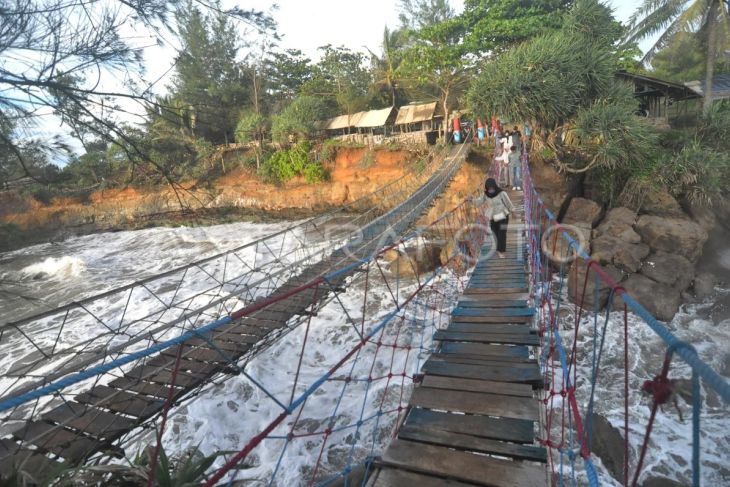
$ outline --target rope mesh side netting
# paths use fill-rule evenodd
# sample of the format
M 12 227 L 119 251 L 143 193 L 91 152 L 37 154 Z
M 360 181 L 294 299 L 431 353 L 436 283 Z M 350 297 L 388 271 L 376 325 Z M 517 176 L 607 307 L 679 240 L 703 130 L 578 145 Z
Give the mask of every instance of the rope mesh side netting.
M 356 235 L 346 231 L 344 239 L 336 240 L 325 259 L 328 265 L 304 267 L 300 260 L 290 267 L 295 279 L 267 285 L 276 290 L 250 300 L 238 297 L 218 310 L 224 312 L 209 316 L 210 300 L 200 309 L 194 308 L 196 299 L 188 300 L 182 308 L 170 304 L 181 291 L 184 276 L 212 260 L 188 266 L 166 286 L 172 296 L 150 291 L 150 280 L 124 288 L 123 312 L 97 320 L 99 313 L 87 312 L 93 306 L 77 302 L 56 313 L 46 313 L 36 321 L 31 319 L 5 326 L 26 342 L 18 348 L 24 353 L 36 349 L 3 373 L 5 391 L 12 391 L 0 401 L 4 421 L 0 433 L 0 469 L 37 473 L 56 470 L 60 464 L 103 463 L 115 456 L 133 455 L 122 448 L 134 448 L 152 433 L 148 419 L 162 413 L 161 432 L 165 427 L 171 406 L 181 410 L 180 400 L 203 395 L 224 383 L 225 376 L 239 375 L 273 403 L 268 406 L 290 409 L 304 380 L 296 379 L 288 402 L 272 391 L 267 379 L 251 372 L 256 352 L 271 344 L 275 338 L 298 330 L 290 340 L 299 340 L 302 330 L 307 337 L 314 315 L 330 306 L 338 307 L 337 321 L 351 324 L 363 346 L 376 340 L 368 328 L 379 309 L 396 307 L 397 312 L 404 312 L 403 294 L 414 281 L 401 278 L 416 261 L 410 248 L 397 258 L 395 273 L 374 260 L 373 252 L 386 247 L 393 253 L 423 239 L 414 235 L 401 242 L 399 237 L 435 199 L 458 168 L 469 146 L 454 147 L 436 168 L 397 186 L 406 198 L 365 225 Z M 348 287 L 364 278 L 367 284 L 382 279 L 389 296 L 381 296 L 383 306 L 368 305 L 361 310 L 343 297 Z M 164 306 L 154 317 L 133 320 L 144 328 L 132 330 L 125 321 L 131 307 L 133 289 L 142 289 Z M 100 335 L 96 339 L 75 341 L 72 324 L 83 323 L 68 318 L 79 310 L 92 317 Z M 431 228 L 435 237 L 445 237 L 446 221 L 453 234 L 461 227 L 452 216 L 466 211 L 463 206 Z M 274 249 L 269 238 L 255 244 L 266 246 L 267 264 L 281 267 L 282 243 Z M 417 244 L 414 251 L 432 262 L 440 260 L 440 253 Z M 214 299 L 223 304 L 234 291 L 220 286 Z M 237 252 L 229 252 L 216 262 L 225 275 L 230 256 Z M 236 284 L 245 287 L 255 273 L 246 271 Z M 163 318 L 171 310 L 184 314 L 167 322 Z M 308 252 L 305 241 L 290 253 Z M 434 303 L 424 299 L 418 306 L 428 310 Z M 397 341 L 380 346 L 401 350 Z M 322 370 L 322 360 L 315 360 L 318 372 Z M 108 301 L 110 292 L 95 299 Z M 429 281 L 434 296 L 438 295 L 434 283 Z M 88 301 L 102 309 L 103 302 Z M 64 340 L 70 341 L 72 346 L 64 347 Z
M 551 451 L 548 457 L 555 485 L 640 485 L 647 477 L 642 470 L 650 449 L 675 458 L 692 457 L 673 472 L 661 463 L 661 453 L 652 460 L 658 471 L 678 480 L 683 476 L 694 485 L 723 482 L 722 463 L 702 455 L 700 417 L 703 413 L 716 424 L 726 423 L 730 400 L 730 385 L 701 359 L 692 346 L 680 340 L 636 301 L 589 256 L 583 228 L 560 224 L 539 196 L 530 177 L 526 153 L 523 160 L 528 248 L 532 286 L 531 293 L 538 311 L 535 322 L 542 342 L 540 358 L 546 386 L 539 398 L 545 409 L 540 442 Z M 649 442 L 659 407 L 673 401 L 676 406 L 679 395 L 692 407 L 691 437 L 680 437 L 674 442 Z M 611 458 L 602 458 L 604 466 L 612 461 L 615 480 L 597 468 L 594 447 L 596 422 L 600 420 L 599 412 L 610 417 L 621 442 L 623 452 Z M 654 345 L 656 356 L 630 357 L 630 352 L 642 338 Z M 674 355 L 678 355 L 685 361 L 674 379 L 668 376 Z M 660 364 L 658 375 L 652 378 L 634 370 L 639 363 L 648 369 Z M 708 392 L 718 396 L 724 404 L 710 408 L 702 403 Z M 682 419 L 671 419 L 671 411 L 666 409 L 668 431 L 682 426 Z M 714 471 L 702 482 L 701 467 L 707 465 Z M 664 363 L 654 364 L 661 356 L 664 347 Z M 577 466 L 579 459 L 584 464 L 582 469 Z M 690 380 L 681 377 L 690 374 Z
M 5 358 L 0 365 L 0 398 L 7 398 L 95 364 L 108 362 L 130 351 L 140 350 L 228 314 L 286 287 L 300 285 L 323 273 L 341 266 L 342 256 L 335 252 L 347 245 L 353 254 L 368 252 L 368 246 L 382 234 L 384 228 L 408 225 L 414 213 L 405 211 L 422 202 L 413 199 L 414 192 L 428 183 L 441 182 L 453 171 L 453 160 L 444 149 L 436 149 L 417 163 L 412 177 L 398 179 L 340 208 L 229 250 L 158 274 L 41 312 L 36 309 L 27 317 L 26 307 L 18 303 L 19 314 L 9 307 L 0 326 L 0 338 Z M 423 192 L 422 197 L 430 196 L 431 192 Z
M 408 413 L 408 399 L 420 380 L 420 367 L 438 346 L 432 336 L 449 323 L 450 314 L 484 245 L 494 245 L 484 214 L 473 195 L 425 227 L 406 233 L 407 228 L 442 189 L 456 171 L 458 148 L 451 149 L 451 161 L 433 171 L 405 202 L 373 219 L 360 238 L 329 253 L 329 264 L 310 278 L 289 282 L 216 316 L 203 325 L 200 317 L 170 335 L 162 334 L 111 357 L 43 382 L 0 402 L 4 420 L 0 430 L 0 471 L 9 465 L 28 473 L 48 471 L 62 464 L 124 465 L 122 458 L 143 454 L 149 458 L 136 481 L 154 485 L 161 465 L 195 450 L 211 456 L 205 485 L 365 485 L 368 473 Z M 691 459 L 683 472 L 694 484 L 723 475 L 703 447 L 700 418 L 711 425 L 727 419 L 730 385 L 699 358 L 697 352 L 655 319 L 591 259 L 576 239 L 579 230 L 557 222 L 534 188 L 526 155 L 523 159 L 525 225 L 509 226 L 526 238 L 530 292 L 541 346 L 536 351 L 546 386 L 531 399 L 541 404 L 540 443 L 549 450 L 548 463 L 554 485 L 611 485 L 594 451 L 597 416 L 604 413 L 619 430 L 623 448 L 619 483 L 640 486 L 652 450 L 691 450 Z M 691 433 L 682 444 L 659 444 L 650 440 L 661 406 L 675 399 L 682 376 L 687 373 L 692 408 Z M 655 377 L 642 375 L 633 369 L 639 358 L 630 354 L 637 329 L 647 329 L 662 347 Z M 263 337 L 272 335 L 264 354 L 251 353 Z M 703 399 L 712 391 L 722 404 L 711 407 Z M 57 337 L 39 348 L 56 348 Z M 643 357 L 650 370 L 656 357 Z M 31 335 L 26 327 L 18 326 L 16 333 Z M 65 358 L 53 363 L 53 367 L 66 367 Z M 682 365 L 671 362 L 675 354 L 684 360 Z M 100 479 L 108 480 L 109 470 L 103 470 Z M 499 179 L 498 168 L 490 174 Z

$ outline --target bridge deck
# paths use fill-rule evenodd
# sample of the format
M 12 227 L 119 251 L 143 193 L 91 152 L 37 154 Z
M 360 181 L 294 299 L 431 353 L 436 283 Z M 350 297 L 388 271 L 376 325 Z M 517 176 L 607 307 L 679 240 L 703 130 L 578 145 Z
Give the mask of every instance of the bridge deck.
M 529 347 L 538 345 L 538 338 L 529 323 L 535 310 L 529 306 L 526 263 L 517 232 L 509 232 L 507 257 L 503 259 L 493 257 L 478 263 L 465 290 L 452 314 L 450 326 L 434 335 L 441 345 L 422 367 L 423 378 L 410 397 L 408 414 L 397 435 L 376 464 L 377 468 L 368 481 L 368 487 L 391 487 L 409 485 L 424 487 L 448 485 L 527 486 L 547 485 L 546 450 L 535 442 L 536 424 L 539 420 L 538 400 L 534 396 L 533 389 L 542 387 L 542 376 L 536 360 L 530 358 Z M 518 223 L 522 216 L 521 195 L 515 193 L 510 195 L 517 206 Z
M 72 465 L 81 463 L 89 456 L 101 450 L 123 456 L 123 450 L 113 443 L 163 410 L 172 386 L 172 398 L 178 400 L 220 373 L 237 374 L 235 363 L 270 341 L 293 317 L 311 312 L 326 300 L 327 295 L 336 291 L 355 270 L 328 280 L 327 285 L 317 286 L 274 303 L 233 323 L 222 326 L 203 337 L 191 339 L 182 344 L 182 358 L 173 386 L 172 382 L 177 354 L 177 347 L 165 350 L 156 356 L 120 374 L 106 384 L 95 384 L 83 393 L 66 395 L 61 405 L 28 421 L 9 438 L 0 438 L 0 478 L 9 476 L 19 468 L 36 473 L 57 470 L 60 460 Z M 453 174 L 453 169 L 442 183 L 433 178 L 406 201 L 417 200 L 391 209 L 391 217 L 376 221 L 363 228 L 362 243 L 356 248 L 340 249 L 277 287 L 268 297 L 283 295 L 353 261 L 367 257 L 389 242 L 381 239 L 382 234 L 390 235 L 390 240 L 407 229 L 440 192 Z M 456 146 L 445 159 L 444 167 L 455 167 L 467 157 L 468 145 Z

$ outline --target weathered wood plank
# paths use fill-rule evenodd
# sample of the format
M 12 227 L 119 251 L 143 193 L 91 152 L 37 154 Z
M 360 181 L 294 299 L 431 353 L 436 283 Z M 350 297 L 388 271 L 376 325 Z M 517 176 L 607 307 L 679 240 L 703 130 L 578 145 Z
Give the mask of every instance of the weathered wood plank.
M 95 451 L 103 447 L 107 443 L 94 440 L 90 438 L 81 436 L 75 432 L 64 429 L 56 425 L 40 421 L 31 421 L 21 429 L 13 433 L 13 436 L 19 440 L 36 446 L 41 449 L 52 453 L 72 462 L 77 462 L 82 460 Z
M 131 377 L 122 377 L 110 382 L 109 385 L 116 388 L 135 392 L 149 396 L 164 399 L 168 397 L 170 388 L 169 384 L 159 384 L 146 381 Z M 178 385 L 174 387 L 176 396 L 177 395 L 183 392 L 183 388 Z
M 509 317 L 493 316 L 454 316 L 452 321 L 471 323 L 500 323 L 504 324 L 517 323 L 527 323 L 532 321 L 534 317 L 526 316 L 513 316 Z
M 445 331 L 437 331 L 434 335 L 434 340 L 443 341 L 469 342 L 480 343 L 495 343 L 537 346 L 539 345 L 539 336 L 527 333 L 515 334 L 470 333 L 464 333 Z
M 435 375 L 453 377 L 491 380 L 501 382 L 510 382 L 531 384 L 535 386 L 539 386 L 543 383 L 543 378 L 538 367 L 530 369 L 521 369 L 508 367 L 510 364 L 506 363 L 501 366 L 494 366 L 462 364 L 457 364 L 445 362 L 433 361 L 425 363 L 421 370 L 427 373 Z
M 117 438 L 134 427 L 137 421 L 115 414 L 111 413 L 95 407 L 70 401 L 55 408 L 42 416 L 43 420 L 56 422 L 85 432 L 90 435 L 108 441 L 110 441 Z
M 514 357 L 529 358 L 529 349 L 525 346 L 498 345 L 475 343 L 442 342 L 439 350 L 443 353 L 463 353 L 483 355 L 505 355 Z
M 414 389 L 410 401 L 410 406 L 471 414 L 478 414 L 536 421 L 539 417 L 538 401 L 516 396 L 460 391 L 454 391 L 444 394 L 444 390 L 422 386 Z
M 447 354 L 434 354 L 429 357 L 428 361 L 432 361 L 445 362 L 455 364 L 484 365 L 485 366 L 501 366 L 520 369 L 531 369 L 538 367 L 536 361 L 511 361 L 507 363 L 497 357 L 473 356 L 466 356 Z
M 454 480 L 430 476 L 398 469 L 385 467 L 378 470 L 374 475 L 372 482 L 367 484 L 368 487 L 410 487 L 414 486 L 423 487 L 473 487 L 473 484 L 467 484 Z
M 509 287 L 489 288 L 467 287 L 464 291 L 464 293 L 469 295 L 490 294 L 498 294 L 521 293 L 527 293 L 528 291 L 526 286 L 520 287 Z
M 535 308 L 496 308 L 492 309 L 461 307 L 457 307 L 451 311 L 452 316 L 471 316 L 469 317 L 486 316 L 513 317 L 518 317 L 525 316 L 530 317 L 535 315 Z
M 398 431 L 398 438 L 406 440 L 438 445 L 456 449 L 506 456 L 520 460 L 528 460 L 540 462 L 547 462 L 547 456 L 545 448 L 529 445 L 523 445 L 476 437 L 469 434 L 456 433 L 433 429 L 426 425 L 419 427 L 412 425 L 405 425 Z
M 148 417 L 160 410 L 164 405 L 164 401 L 160 399 L 154 399 L 150 397 L 132 393 L 100 385 L 95 387 L 88 391 L 76 396 L 76 400 L 80 403 L 103 407 L 114 411 L 143 419 Z
M 510 395 L 533 399 L 533 390 L 531 385 L 525 384 L 502 382 L 478 379 L 459 378 L 433 375 L 429 374 L 422 379 L 421 385 L 424 387 L 452 390 Z
M 451 324 L 446 331 L 464 333 L 504 333 L 511 334 L 536 333 L 528 324 L 506 324 L 484 323 L 469 323 L 457 322 Z
M 499 459 L 487 456 L 451 450 L 444 447 L 421 444 L 395 439 L 384 453 L 381 460 L 384 464 L 428 474 L 442 476 L 486 486 L 501 487 L 521 487 L 528 486 L 532 487 L 547 486 L 547 470 L 545 466 Z
M 477 437 L 489 438 L 517 443 L 534 443 L 534 422 L 530 420 L 507 418 L 495 418 L 482 415 L 462 414 L 434 411 L 428 409 L 412 408 L 404 424 L 408 424 L 457 433 L 467 434 Z
M 497 308 L 510 308 L 527 307 L 529 301 L 525 300 L 497 300 L 487 301 L 468 299 L 460 299 L 457 303 L 457 307 L 468 308 L 486 308 L 490 309 Z

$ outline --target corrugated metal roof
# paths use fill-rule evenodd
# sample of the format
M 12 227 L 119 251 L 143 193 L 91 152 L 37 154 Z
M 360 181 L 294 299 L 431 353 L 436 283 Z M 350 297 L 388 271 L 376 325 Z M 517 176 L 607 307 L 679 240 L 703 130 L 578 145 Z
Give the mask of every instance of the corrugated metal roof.
M 341 115 L 330 119 L 326 127 L 327 130 L 335 130 L 342 129 L 350 127 L 355 127 L 362 118 L 366 112 L 362 111 L 351 115 Z
M 730 98 L 730 74 L 721 74 L 713 77 L 713 89 L 712 96 L 713 100 L 717 100 Z M 701 96 L 703 96 L 704 90 L 704 80 L 696 80 L 685 83 L 686 86 Z
M 395 107 L 390 107 L 385 109 L 366 111 L 354 127 L 364 128 L 381 127 L 385 125 L 392 112 Z
M 417 105 L 408 105 L 400 107 L 398 115 L 395 122 L 395 125 L 420 122 L 432 119 L 436 108 L 437 102 L 432 102 L 432 103 Z

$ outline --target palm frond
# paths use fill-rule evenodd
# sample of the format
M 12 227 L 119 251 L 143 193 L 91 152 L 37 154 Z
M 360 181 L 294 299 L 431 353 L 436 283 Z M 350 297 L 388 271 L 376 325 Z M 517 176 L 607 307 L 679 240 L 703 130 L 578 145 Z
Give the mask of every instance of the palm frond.
M 638 41 L 642 39 L 653 35 L 663 30 L 680 16 L 683 10 L 685 4 L 685 0 L 647 0 L 636 12 L 630 21 L 626 36 L 625 41 L 629 43 Z M 697 2 L 703 2 L 703 0 L 694 0 Z

